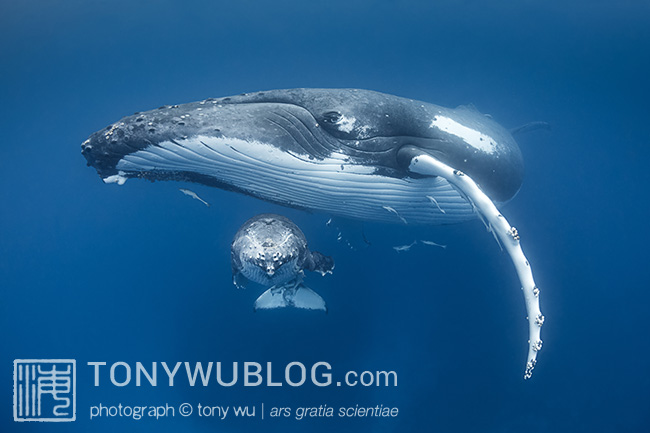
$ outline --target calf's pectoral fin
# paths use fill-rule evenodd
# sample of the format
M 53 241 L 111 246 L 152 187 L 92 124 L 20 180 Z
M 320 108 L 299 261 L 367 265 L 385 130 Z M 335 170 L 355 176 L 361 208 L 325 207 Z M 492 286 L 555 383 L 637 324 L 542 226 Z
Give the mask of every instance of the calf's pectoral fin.
M 398 159 L 402 165 L 410 171 L 421 175 L 438 176 L 445 179 L 470 201 L 476 209 L 487 221 L 490 227 L 509 255 L 516 269 L 524 294 L 529 326 L 529 347 L 524 377 L 526 379 L 530 378 L 536 362 L 537 352 L 541 349 L 542 343 L 540 336 L 544 317 L 541 313 L 539 305 L 539 290 L 535 284 L 530 265 L 521 248 L 519 235 L 516 229 L 512 227 L 499 211 L 491 200 L 480 188 L 471 177 L 460 171 L 453 168 L 414 146 L 404 146 L 398 153 Z
M 238 271 L 234 271 L 233 274 L 233 284 L 239 289 L 246 289 L 247 285 L 248 285 L 249 281 L 242 273 Z
M 334 260 L 330 257 L 322 254 L 316 251 L 313 251 L 307 255 L 304 265 L 305 269 L 312 271 L 321 273 L 322 276 L 328 273 L 332 273 L 334 266 Z

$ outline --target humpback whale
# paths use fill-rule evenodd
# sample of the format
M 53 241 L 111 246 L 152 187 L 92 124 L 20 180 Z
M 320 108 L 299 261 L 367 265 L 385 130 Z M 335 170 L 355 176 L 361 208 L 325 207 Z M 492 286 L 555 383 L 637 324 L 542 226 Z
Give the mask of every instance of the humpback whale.
M 515 196 L 523 180 L 523 157 L 511 133 L 489 117 L 470 107 L 447 108 L 428 103 L 367 90 L 351 89 L 288 89 L 252 93 L 164 107 L 128 116 L 91 135 L 82 145 L 82 153 L 104 182 L 121 185 L 131 178 L 196 182 L 246 194 L 281 205 L 355 219 L 413 225 L 450 224 L 480 217 L 512 259 L 524 293 L 529 325 L 529 345 L 524 377 L 530 378 L 541 346 L 540 330 L 544 319 L 539 308 L 539 290 L 534 282 L 530 265 L 520 246 L 520 236 L 497 208 Z
M 267 309 L 291 306 L 298 308 L 327 311 L 325 301 L 316 293 L 303 284 L 304 271 L 308 270 L 324 274 L 331 273 L 334 267 L 334 260 L 318 252 L 309 250 L 305 236 L 295 223 L 283 216 L 275 214 L 260 214 L 246 221 L 238 230 L 231 245 L 231 263 L 233 275 L 233 282 L 237 288 L 245 288 L 249 280 L 270 288 L 255 301 L 255 309 Z

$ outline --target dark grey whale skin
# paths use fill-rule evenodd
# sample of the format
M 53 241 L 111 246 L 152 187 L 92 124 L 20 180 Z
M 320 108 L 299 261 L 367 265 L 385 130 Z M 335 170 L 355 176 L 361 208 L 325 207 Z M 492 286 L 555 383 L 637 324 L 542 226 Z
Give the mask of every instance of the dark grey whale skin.
M 408 171 L 408 162 L 418 154 L 429 154 L 472 177 L 493 200 L 504 203 L 516 194 L 523 180 L 523 161 L 517 143 L 506 129 L 474 109 L 465 107 L 450 109 L 427 103 L 367 90 L 353 89 L 310 89 L 304 88 L 259 92 L 221 98 L 212 98 L 187 104 L 167 106 L 125 117 L 112 125 L 91 135 L 82 145 L 82 153 L 90 166 L 94 167 L 102 178 L 118 174 L 117 164 L 126 155 L 161 143 L 198 135 L 233 138 L 270 144 L 287 152 L 306 157 L 316 162 L 336 152 L 345 154 L 351 163 L 372 167 L 376 174 L 398 178 L 418 177 Z M 494 153 L 478 151 L 458 137 L 431 126 L 432 119 L 440 113 L 493 138 L 497 144 Z M 241 191 L 218 178 L 189 171 L 147 170 L 127 173 L 123 176 L 159 180 L 191 181 L 248 194 L 270 201 L 274 199 L 252 191 Z M 362 127 L 347 131 L 336 123 L 343 118 L 354 118 Z M 300 203 L 280 203 L 293 207 L 301 208 Z

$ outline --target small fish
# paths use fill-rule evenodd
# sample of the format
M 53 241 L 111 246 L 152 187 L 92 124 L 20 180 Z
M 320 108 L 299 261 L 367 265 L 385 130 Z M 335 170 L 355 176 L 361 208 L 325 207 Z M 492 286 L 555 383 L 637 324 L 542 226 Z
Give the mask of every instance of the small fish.
M 400 253 L 401 252 L 405 252 L 410 250 L 412 246 L 416 245 L 417 243 L 417 239 L 415 242 L 414 240 L 411 244 L 399 246 L 394 246 L 393 248 L 396 252 Z
M 435 198 L 431 196 L 427 195 L 426 198 L 430 200 L 431 202 L 435 204 L 440 212 L 444 214 L 446 213 L 440 206 Z
M 389 206 L 382 206 L 382 208 L 396 215 L 405 225 L 408 224 L 406 220 L 393 208 Z
M 180 191 L 184 194 L 193 198 L 200 201 L 208 207 L 210 207 L 210 204 L 202 199 L 194 192 L 190 190 L 182 188 L 179 188 L 179 192 Z
M 352 250 L 357 250 L 364 249 L 371 245 L 371 244 L 366 237 L 363 226 L 361 223 L 346 221 L 334 220 L 333 218 L 329 218 L 325 225 L 330 228 L 336 230 L 337 237 L 337 241 L 342 243 Z M 340 226 L 342 222 L 344 226 Z
M 426 240 L 420 240 L 420 243 L 431 246 L 436 246 L 440 247 L 444 249 L 446 248 L 446 245 L 439 244 L 432 241 Z

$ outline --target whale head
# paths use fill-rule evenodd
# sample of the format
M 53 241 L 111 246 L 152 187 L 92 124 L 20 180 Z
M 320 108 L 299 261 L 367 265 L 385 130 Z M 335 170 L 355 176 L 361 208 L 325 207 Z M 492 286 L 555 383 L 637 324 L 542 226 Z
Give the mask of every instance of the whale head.
M 268 287 L 283 284 L 302 275 L 302 266 L 308 251 L 305 236 L 295 224 L 281 215 L 269 214 L 261 214 L 247 221 L 240 227 L 233 240 L 231 247 L 231 259 L 233 274 L 240 273 L 249 280 Z

